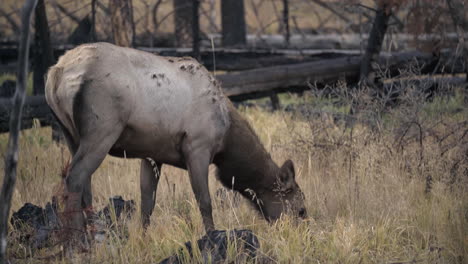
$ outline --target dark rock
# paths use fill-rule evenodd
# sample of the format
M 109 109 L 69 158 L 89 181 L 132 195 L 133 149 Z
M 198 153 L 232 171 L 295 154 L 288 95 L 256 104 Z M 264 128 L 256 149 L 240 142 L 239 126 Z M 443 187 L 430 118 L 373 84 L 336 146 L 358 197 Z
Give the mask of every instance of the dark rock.
M 11 223 L 20 234 L 20 241 L 29 244 L 34 248 L 42 248 L 46 246 L 52 232 L 60 227 L 58 218 L 56 212 L 56 203 L 47 203 L 45 209 L 27 202 L 26 204 L 13 214 L 10 220 Z
M 105 219 L 107 225 L 110 226 L 114 224 L 112 214 L 112 209 L 115 213 L 115 215 L 116 219 L 120 219 L 121 217 L 130 218 L 133 214 L 136 209 L 135 206 L 135 202 L 132 200 L 127 201 L 125 200 L 120 196 L 113 196 L 115 197 L 109 199 L 109 205 L 108 205 L 103 209 L 97 213 L 97 216 L 101 219 Z
M 34 228 L 39 228 L 40 226 L 44 226 L 45 222 L 44 218 L 44 211 L 41 207 L 34 205 L 30 203 L 26 203 L 17 212 L 13 213 L 12 217 L 10 222 L 15 228 L 20 229 L 27 225 Z
M 227 233 L 226 231 L 216 230 L 210 232 L 197 241 L 197 245 L 202 253 L 204 263 L 224 263 L 227 257 L 228 239 L 232 243 L 236 242 L 238 253 L 236 258 L 241 258 L 240 262 L 243 263 L 255 258 L 257 249 L 260 247 L 259 241 L 255 234 L 253 234 L 251 230 L 232 230 Z M 184 249 L 182 247 L 177 254 L 163 260 L 160 264 L 174 264 L 185 263 L 183 257 L 182 253 Z M 193 247 L 191 242 L 185 242 L 185 249 L 189 252 L 190 258 L 193 258 Z
M 54 197 L 51 203 L 47 203 L 44 209 L 41 207 L 28 203 L 24 204 L 17 212 L 14 212 L 10 221 L 19 235 L 20 242 L 24 243 L 34 248 L 41 248 L 49 246 L 50 239 L 54 231 L 61 231 L 61 226 L 57 211 L 57 199 Z M 109 205 L 95 215 L 98 216 L 90 221 L 96 220 L 98 218 L 105 220 L 101 232 L 105 235 L 105 231 L 102 231 L 107 227 L 111 227 L 114 223 L 112 215 L 114 211 L 117 220 L 123 217 L 130 218 L 135 210 L 135 204 L 133 200 L 129 201 L 125 201 L 120 195 L 109 199 Z

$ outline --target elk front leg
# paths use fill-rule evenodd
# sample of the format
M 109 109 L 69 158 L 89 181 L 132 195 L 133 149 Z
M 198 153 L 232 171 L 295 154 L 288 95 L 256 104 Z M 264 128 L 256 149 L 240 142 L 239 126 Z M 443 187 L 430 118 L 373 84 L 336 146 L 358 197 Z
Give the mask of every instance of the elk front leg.
M 210 151 L 204 148 L 196 148 L 191 144 L 185 144 L 183 148 L 186 165 L 188 170 L 192 188 L 200 210 L 205 228 L 206 232 L 214 230 L 214 223 L 212 215 L 212 207 L 208 183 L 208 169 L 209 167 L 211 154 Z
M 155 205 L 157 188 L 160 176 L 162 164 L 151 161 L 143 158 L 141 162 L 140 175 L 141 204 L 141 217 L 143 228 L 144 226 L 145 230 L 150 223 L 150 217 L 153 211 Z

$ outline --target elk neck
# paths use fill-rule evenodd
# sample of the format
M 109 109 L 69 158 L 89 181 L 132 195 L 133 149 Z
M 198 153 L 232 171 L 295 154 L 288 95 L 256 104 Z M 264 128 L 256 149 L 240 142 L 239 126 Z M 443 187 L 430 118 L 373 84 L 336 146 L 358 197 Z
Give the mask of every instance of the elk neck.
M 260 140 L 252 128 L 248 123 L 237 111 L 231 104 L 229 110 L 230 114 L 231 124 L 224 141 L 224 147 L 222 152 L 215 156 L 213 161 L 218 169 L 218 176 L 220 180 L 227 188 L 236 190 L 240 192 L 245 196 L 252 196 L 245 192 L 247 188 L 258 194 L 266 190 L 272 190 L 276 181 L 276 177 L 279 171 L 278 167 L 272 159 L 270 155 L 265 149 Z

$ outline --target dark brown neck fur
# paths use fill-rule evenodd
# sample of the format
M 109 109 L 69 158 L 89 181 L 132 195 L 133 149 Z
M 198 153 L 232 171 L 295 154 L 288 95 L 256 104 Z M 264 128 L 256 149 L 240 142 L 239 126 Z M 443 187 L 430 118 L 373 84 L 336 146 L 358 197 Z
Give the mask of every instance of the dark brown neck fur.
M 272 189 L 279 169 L 265 149 L 255 132 L 245 119 L 240 115 L 234 107 L 230 104 L 229 109 L 231 121 L 230 128 L 225 139 L 223 151 L 215 156 L 214 162 L 218 168 L 218 176 L 223 185 L 230 189 L 232 188 L 249 197 L 245 192 L 246 189 L 250 189 L 257 193 L 261 193 L 263 190 Z M 234 176 L 234 186 L 231 184 Z

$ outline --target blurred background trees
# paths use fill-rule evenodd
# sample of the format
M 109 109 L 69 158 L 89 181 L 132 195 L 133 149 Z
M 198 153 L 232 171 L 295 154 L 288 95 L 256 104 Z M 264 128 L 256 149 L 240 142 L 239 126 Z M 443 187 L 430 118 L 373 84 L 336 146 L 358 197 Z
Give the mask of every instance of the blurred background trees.
M 64 51 L 78 44 L 97 41 L 107 41 L 122 46 L 148 49 L 159 53 L 161 48 L 185 48 L 163 54 L 179 56 L 190 55 L 200 60 L 208 69 L 215 69 L 217 63 L 219 69 L 232 71 L 316 60 L 322 53 L 331 56 L 362 56 L 358 76 L 346 77 L 346 81 L 382 88 L 384 78 L 394 76 L 396 71 L 382 70 L 383 62 L 388 66 L 389 60 L 381 61 L 382 53 L 413 51 L 429 54 L 432 58 L 422 60 L 422 55 L 414 53 L 424 73 L 459 73 L 461 68 L 465 72 L 468 59 L 466 35 L 467 25 L 466 0 L 354 0 L 346 1 L 324 0 L 92 0 L 82 1 L 60 0 L 40 0 L 35 12 L 33 50 L 33 94 L 39 95 L 43 93 L 44 75 L 48 67 L 53 64 Z M 16 56 L 7 49 L 16 46 L 18 34 L 19 12 L 18 1 L 4 0 L 0 6 L 0 73 L 10 72 Z M 331 61 L 325 61 L 323 65 L 332 66 L 330 74 L 335 76 L 338 70 Z M 266 70 L 264 76 L 277 77 L 277 70 Z M 287 49 L 274 56 L 267 57 L 266 52 Z M 224 49 L 230 52 L 215 54 L 213 48 L 217 50 Z M 231 48 L 242 49 L 241 53 L 233 54 Z M 285 82 L 282 88 L 298 85 Z M 342 65 L 355 67 L 351 60 Z M 275 86 L 282 84 L 275 80 Z M 350 71 L 346 70 L 343 74 L 348 75 Z M 277 101 L 273 93 L 272 100 Z
M 201 0 L 199 7 L 200 34 L 202 42 L 208 45 L 212 38 L 218 46 L 225 46 L 252 44 L 259 45 L 276 45 L 287 42 L 289 32 L 292 47 L 308 47 L 307 39 L 308 35 L 331 34 L 365 34 L 370 32 L 378 4 L 372 0 L 333 1 L 329 0 Z M 173 46 L 188 47 L 192 46 L 193 22 L 193 0 L 95 0 L 81 1 L 59 0 L 45 0 L 45 9 L 49 24 L 52 44 L 75 44 L 92 41 L 92 26 L 95 22 L 96 39 L 103 41 L 119 41 L 123 37 L 128 42 L 135 41 L 134 46 L 167 47 Z M 447 2 L 462 5 L 464 0 L 450 0 L 446 1 L 430 0 L 425 1 L 415 0 L 381 0 L 376 2 L 388 2 L 391 6 L 397 4 L 401 7 L 389 19 L 390 33 L 406 33 L 410 35 L 456 33 L 455 29 Z M 19 1 L 4 0 L 0 6 L 0 34 L 3 40 L 15 40 L 17 36 L 19 17 Z M 116 37 L 116 27 L 127 33 Z M 412 43 L 420 48 L 432 46 L 421 43 Z M 464 8 L 454 8 L 453 10 L 463 13 Z M 274 41 L 270 35 L 278 36 Z

